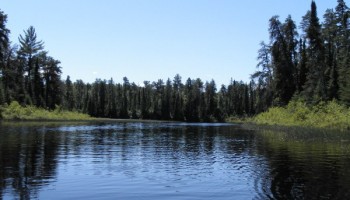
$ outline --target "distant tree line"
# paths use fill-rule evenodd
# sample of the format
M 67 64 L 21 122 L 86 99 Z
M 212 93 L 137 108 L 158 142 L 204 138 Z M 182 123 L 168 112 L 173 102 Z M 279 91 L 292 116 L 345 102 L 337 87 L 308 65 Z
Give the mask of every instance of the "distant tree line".
M 205 83 L 199 79 L 188 79 L 183 83 L 180 75 L 176 75 L 173 80 L 168 79 L 166 82 L 160 79 L 155 82 L 144 81 L 143 85 L 141 86 L 129 82 L 128 78 L 124 77 L 122 83 L 115 83 L 112 78 L 109 81 L 98 79 L 92 84 L 88 83 L 86 84 L 81 80 L 71 83 L 69 76 L 65 82 L 64 98 L 63 102 L 65 102 L 64 108 L 71 110 L 77 110 L 98 117 L 118 118 L 151 119 L 173 120 L 199 122 L 200 121 L 223 121 L 227 116 L 234 115 L 247 115 L 253 112 L 253 104 L 251 96 L 253 92 L 252 88 L 242 82 L 233 81 L 228 87 L 222 86 L 218 92 L 214 80 Z
M 262 42 L 258 54 L 258 70 L 253 74 L 250 83 L 245 83 L 232 80 L 229 85 L 222 85 L 218 91 L 214 80 L 203 82 L 200 78 L 183 80 L 181 76 L 177 74 L 172 80 L 144 81 L 142 85 L 138 85 L 124 77 L 122 83 L 116 83 L 113 79 L 107 80 L 96 79 L 94 83 L 85 83 L 81 80 L 72 82 L 69 76 L 62 81 L 60 61 L 52 58 L 44 48 L 44 43 L 38 39 L 34 27 L 29 27 L 19 38 L 19 45 L 12 45 L 9 39 L 10 30 L 6 29 L 7 15 L 0 11 L 0 104 L 8 104 L 13 101 L 17 101 L 23 105 L 32 105 L 49 109 L 53 109 L 58 106 L 68 110 L 87 113 L 95 117 L 122 118 L 174 120 L 199 122 L 200 121 L 221 121 L 230 116 L 250 116 L 265 111 L 272 106 L 284 106 L 294 98 L 302 99 L 311 104 L 336 99 L 347 105 L 350 105 L 350 63 L 350 52 L 349 9 L 343 0 L 338 0 L 338 4 L 335 9 L 328 9 L 324 15 L 324 19 L 321 24 L 317 15 L 316 3 L 312 1 L 311 8 L 303 18 L 299 29 L 290 16 L 282 23 L 277 15 L 270 19 L 269 28 L 270 42 Z

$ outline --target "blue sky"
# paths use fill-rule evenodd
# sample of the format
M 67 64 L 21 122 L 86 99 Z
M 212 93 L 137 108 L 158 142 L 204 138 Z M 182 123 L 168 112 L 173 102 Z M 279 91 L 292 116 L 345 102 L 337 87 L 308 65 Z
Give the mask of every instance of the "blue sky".
M 177 73 L 181 75 L 184 83 L 188 77 L 195 78 L 200 78 L 204 81 L 214 79 L 218 85 L 229 83 L 231 78 L 248 82 L 250 75 L 255 71 L 257 52 L 261 41 L 268 41 L 268 20 L 274 15 L 279 15 L 282 22 L 290 14 L 298 25 L 302 17 L 310 7 L 311 0 L 246 0 L 242 1 L 234 0 L 68 0 L 32 0 L 28 1 L 14 0 L 6 0 L 1 3 L 0 9 L 8 15 L 7 27 L 11 30 L 11 38 L 14 43 L 18 43 L 18 36 L 31 25 L 35 27 L 39 39 L 45 41 L 45 49 L 49 51 L 49 55 L 61 61 L 63 70 L 63 80 L 69 74 L 72 80 L 81 79 L 87 82 L 92 82 L 97 78 L 108 79 L 112 78 L 117 82 L 122 82 L 122 77 L 126 76 L 131 81 L 141 85 L 144 80 L 154 81 L 161 79 L 173 78 Z M 318 0 L 317 3 L 319 19 L 327 8 L 334 8 L 337 4 L 337 0 Z

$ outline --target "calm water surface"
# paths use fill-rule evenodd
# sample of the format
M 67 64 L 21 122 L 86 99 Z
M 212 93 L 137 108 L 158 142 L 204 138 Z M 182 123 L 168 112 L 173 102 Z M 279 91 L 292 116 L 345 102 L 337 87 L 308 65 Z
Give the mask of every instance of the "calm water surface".
M 350 199 L 350 133 L 303 130 L 274 131 L 268 130 L 247 130 L 237 125 L 223 124 L 150 123 L 130 122 L 96 122 L 91 124 L 37 123 L 0 123 L 0 199 L 150 199 L 154 200 L 173 199 Z

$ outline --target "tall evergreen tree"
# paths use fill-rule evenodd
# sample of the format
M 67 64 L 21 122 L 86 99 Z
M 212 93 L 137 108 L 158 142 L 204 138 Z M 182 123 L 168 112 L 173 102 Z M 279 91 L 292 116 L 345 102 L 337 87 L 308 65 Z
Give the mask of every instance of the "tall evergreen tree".
M 124 77 L 123 80 L 123 84 L 122 89 L 123 87 L 122 96 L 122 101 L 120 115 L 121 118 L 129 118 L 129 103 L 130 83 L 127 77 Z
M 0 76 L 0 105 L 4 104 L 5 103 L 6 103 L 5 95 L 4 91 L 4 87 L 2 82 L 2 78 Z M 1 112 L 0 114 L 0 120 L 1 118 Z
M 171 119 L 172 101 L 172 87 L 171 80 L 169 79 L 167 79 L 166 84 L 164 90 L 164 95 L 162 95 L 162 119 L 168 120 Z
M 297 87 L 296 89 L 298 93 L 302 92 L 305 84 L 306 82 L 308 72 L 307 63 L 306 43 L 305 41 L 306 40 L 300 39 L 299 44 L 299 61 L 297 67 L 297 75 L 296 79 Z
M 295 87 L 296 65 L 296 49 L 297 45 L 296 38 L 297 35 L 295 23 L 290 16 L 287 18 L 285 23 L 283 24 L 279 21 L 278 16 L 275 16 L 270 19 L 270 28 L 269 28 L 271 43 L 271 53 L 273 70 L 273 84 L 274 88 L 275 104 L 280 105 L 286 105 L 289 101 L 293 95 L 295 91 Z
M 107 100 L 106 113 L 106 117 L 112 118 L 116 118 L 117 116 L 117 104 L 116 99 L 117 101 L 117 96 L 116 91 L 115 84 L 112 78 L 108 81 L 107 90 L 107 96 L 108 94 Z
M 9 38 L 10 30 L 6 28 L 7 19 L 7 15 L 3 13 L 4 12 L 0 10 L 0 83 L 1 87 L 0 96 L 0 104 L 5 103 L 8 96 L 9 95 L 7 91 L 8 91 L 9 87 L 8 86 L 7 81 L 9 81 L 9 72 L 7 64 L 8 64 L 9 60 L 9 55 L 10 43 Z
M 258 61 L 257 67 L 259 70 L 252 74 L 251 78 L 257 81 L 257 86 L 256 90 L 257 90 L 256 102 L 257 112 L 261 112 L 267 110 L 267 108 L 271 106 L 272 105 L 273 97 L 273 76 L 274 70 L 272 66 L 271 50 L 271 46 L 268 45 L 263 42 L 260 43 L 261 48 L 258 51 L 258 55 L 257 59 Z M 230 85 L 228 89 L 230 90 Z
M 335 9 L 335 15 L 337 27 L 336 48 L 337 46 L 336 59 L 336 63 L 339 73 L 338 81 L 339 91 L 338 95 L 341 101 L 346 104 L 350 106 L 350 81 L 348 77 L 350 76 L 350 49 L 349 51 L 350 46 L 349 13 L 349 9 L 346 4 L 344 0 L 338 0 L 338 4 Z
M 54 109 L 56 105 L 61 105 L 62 101 L 61 100 L 62 93 L 61 84 L 61 73 L 62 73 L 60 65 L 60 61 L 56 60 L 51 57 L 46 58 L 46 63 L 43 68 L 43 74 L 45 85 L 45 105 L 50 109 Z
M 7 19 L 7 15 L 3 13 L 4 12 L 0 10 L 0 73 L 3 69 L 6 62 L 7 54 L 9 47 L 10 43 L 9 38 L 10 30 L 6 28 Z
M 141 88 L 140 93 L 140 103 L 141 117 L 142 119 L 146 119 L 150 117 L 150 113 L 151 103 L 150 97 L 152 96 L 152 87 L 149 81 L 144 81 L 144 86 Z
M 183 108 L 183 102 L 182 91 L 183 87 L 182 80 L 181 76 L 178 74 L 174 77 L 173 84 L 173 99 L 174 117 L 173 115 L 174 120 L 178 120 L 181 121 L 184 119 Z
M 336 43 L 336 39 L 338 34 L 337 31 L 336 16 L 333 10 L 332 9 L 328 9 L 324 15 L 324 20 L 323 24 L 322 33 L 324 41 L 325 51 L 325 65 L 326 63 L 325 77 L 328 84 L 327 85 L 327 93 L 328 99 L 338 99 L 338 89 L 339 91 L 338 82 L 338 69 L 336 59 L 337 52 L 336 51 L 337 47 Z
M 74 95 L 74 90 L 72 82 L 70 79 L 70 76 L 67 76 L 67 78 L 65 82 L 65 92 L 64 96 L 65 108 L 66 109 L 70 111 L 71 111 L 75 108 Z
M 208 121 L 212 121 L 212 120 L 215 116 L 217 109 L 217 98 L 216 89 L 216 85 L 214 80 L 209 81 L 211 82 L 206 82 L 205 87 L 205 99 L 206 109 L 205 120 Z
M 309 24 L 306 30 L 306 36 L 308 43 L 307 52 L 308 58 L 307 65 L 308 71 L 306 83 L 305 82 L 303 93 L 305 98 L 310 102 L 316 102 L 320 100 L 327 100 L 327 85 L 325 77 L 325 56 L 324 51 L 325 53 L 321 32 L 321 26 L 319 22 L 319 18 L 317 16 L 317 10 L 316 3 L 312 0 L 309 22 Z
M 24 32 L 24 36 L 20 35 L 19 37 L 20 47 L 18 54 L 25 62 L 25 66 L 22 68 L 24 68 L 26 72 L 25 85 L 27 93 L 29 93 L 30 97 L 33 98 L 33 89 L 32 91 L 33 85 L 33 73 L 35 62 L 35 58 L 44 48 L 44 43 L 41 41 L 37 41 L 37 35 L 33 26 L 31 26 L 25 31 Z
M 76 80 L 73 84 L 74 92 L 75 90 L 74 94 L 75 110 L 80 111 L 80 112 L 83 111 L 84 107 L 86 91 L 86 87 L 84 82 L 82 81 L 84 80 Z
M 44 96 L 44 84 L 41 75 L 40 70 L 41 72 L 41 67 L 39 62 L 45 62 L 43 61 L 39 61 L 39 57 L 36 57 L 35 62 L 33 73 L 33 77 L 32 90 L 33 97 L 32 98 L 34 105 L 36 105 L 38 107 L 45 107 L 45 104 L 43 96 Z M 46 58 L 46 54 L 41 57 L 41 59 Z

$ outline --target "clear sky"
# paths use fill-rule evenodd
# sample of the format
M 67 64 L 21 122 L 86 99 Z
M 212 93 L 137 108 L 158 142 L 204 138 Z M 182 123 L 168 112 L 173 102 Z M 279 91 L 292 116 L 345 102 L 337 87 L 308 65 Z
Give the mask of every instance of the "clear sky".
M 204 81 L 214 79 L 218 85 L 229 83 L 231 78 L 248 82 L 250 75 L 255 71 L 257 52 L 261 41 L 268 41 L 268 20 L 274 15 L 279 15 L 282 22 L 290 14 L 299 26 L 301 18 L 310 8 L 311 0 L 58 0 L 3 0 L 0 5 L 0 9 L 8 15 L 7 27 L 11 30 L 11 39 L 14 43 L 18 43 L 18 36 L 31 25 L 35 27 L 39 39 L 45 41 L 45 49 L 49 51 L 49 55 L 61 61 L 63 70 L 63 80 L 69 74 L 72 80 L 81 79 L 87 82 L 92 82 L 97 78 L 108 79 L 112 78 L 117 82 L 122 82 L 122 77 L 126 76 L 131 81 L 141 85 L 144 80 L 154 81 L 161 79 L 173 78 L 177 73 L 181 75 L 184 83 L 188 77 L 195 78 L 200 78 Z M 327 8 L 334 8 L 337 4 L 337 0 L 317 0 L 319 19 Z

